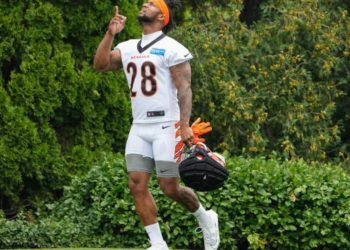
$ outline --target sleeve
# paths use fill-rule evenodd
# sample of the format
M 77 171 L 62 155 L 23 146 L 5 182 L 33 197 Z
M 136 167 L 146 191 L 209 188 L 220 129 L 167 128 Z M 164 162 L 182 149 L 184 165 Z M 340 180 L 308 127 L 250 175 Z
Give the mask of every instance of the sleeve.
M 122 42 L 118 44 L 113 48 L 113 50 L 117 50 L 117 48 L 120 52 L 122 62 L 123 66 L 125 64 L 124 60 L 127 46 L 126 48 L 126 42 Z
M 123 43 L 120 43 L 116 45 L 113 49 L 113 50 L 120 49 L 118 50 L 123 51 Z
M 175 43 L 171 45 L 171 48 L 167 54 L 166 63 L 167 61 L 167 66 L 169 67 L 191 60 L 193 57 L 190 51 L 181 44 L 177 42 L 173 42 Z
M 114 50 L 118 49 L 122 52 L 120 53 L 125 53 L 128 49 L 128 47 L 129 49 L 131 45 L 132 47 L 133 41 L 134 40 L 126 40 L 128 41 L 124 41 L 117 44 L 113 49 Z

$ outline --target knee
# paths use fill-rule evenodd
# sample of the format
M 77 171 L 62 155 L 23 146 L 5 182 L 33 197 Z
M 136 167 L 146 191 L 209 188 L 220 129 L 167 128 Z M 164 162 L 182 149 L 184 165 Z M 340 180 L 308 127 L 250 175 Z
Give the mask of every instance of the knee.
M 135 196 L 140 195 L 146 192 L 147 192 L 147 187 L 140 182 L 136 180 L 132 179 L 129 179 L 128 183 L 128 187 L 131 193 Z

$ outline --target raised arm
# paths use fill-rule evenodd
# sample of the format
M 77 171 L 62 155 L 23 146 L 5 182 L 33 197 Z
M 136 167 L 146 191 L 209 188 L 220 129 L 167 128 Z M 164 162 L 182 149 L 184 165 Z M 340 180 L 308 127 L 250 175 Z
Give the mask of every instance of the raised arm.
M 115 15 L 111 20 L 109 24 L 108 30 L 105 34 L 96 51 L 95 57 L 94 58 L 94 62 L 93 66 L 95 70 L 102 72 L 104 71 L 115 70 L 122 66 L 121 59 L 121 55 L 119 50 L 115 50 L 111 51 L 111 49 L 115 35 L 123 30 L 126 21 L 126 17 L 120 15 L 118 10 L 118 6 L 115 6 Z
M 188 61 L 187 61 L 171 67 L 170 69 L 173 80 L 178 91 L 178 95 L 180 110 L 180 117 L 181 137 L 185 144 L 189 146 L 192 142 L 193 138 L 193 134 L 192 130 L 189 125 L 192 109 L 192 100 L 191 77 L 191 67 Z

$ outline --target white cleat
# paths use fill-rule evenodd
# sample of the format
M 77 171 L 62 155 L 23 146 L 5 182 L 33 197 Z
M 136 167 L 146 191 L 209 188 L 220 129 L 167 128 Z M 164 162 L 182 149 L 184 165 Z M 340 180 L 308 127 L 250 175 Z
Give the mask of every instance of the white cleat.
M 155 243 L 157 244 L 152 244 L 151 247 L 147 248 L 147 250 L 169 250 L 169 249 L 166 242 L 164 240 L 163 242 Z
M 216 212 L 212 210 L 207 211 L 207 213 L 209 217 L 209 222 L 203 225 L 199 224 L 202 230 L 204 239 L 205 250 L 217 250 L 219 246 L 220 242 L 219 227 L 218 220 L 218 216 Z

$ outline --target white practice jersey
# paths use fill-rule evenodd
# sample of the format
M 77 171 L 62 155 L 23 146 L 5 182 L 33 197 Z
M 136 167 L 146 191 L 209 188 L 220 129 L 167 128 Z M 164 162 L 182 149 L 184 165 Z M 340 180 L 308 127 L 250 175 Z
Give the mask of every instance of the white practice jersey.
M 124 71 L 127 78 L 130 91 L 133 119 L 133 123 L 150 123 L 172 121 L 178 121 L 180 118 L 180 114 L 176 87 L 172 80 L 170 71 L 170 67 L 189 60 L 193 58 L 191 54 L 185 47 L 175 40 L 167 36 L 163 35 L 161 39 L 152 44 L 153 40 L 141 47 L 141 39 L 133 39 L 119 44 L 114 48 L 120 50 Z M 160 39 L 160 36 L 155 37 Z M 161 31 L 159 34 L 162 35 Z

